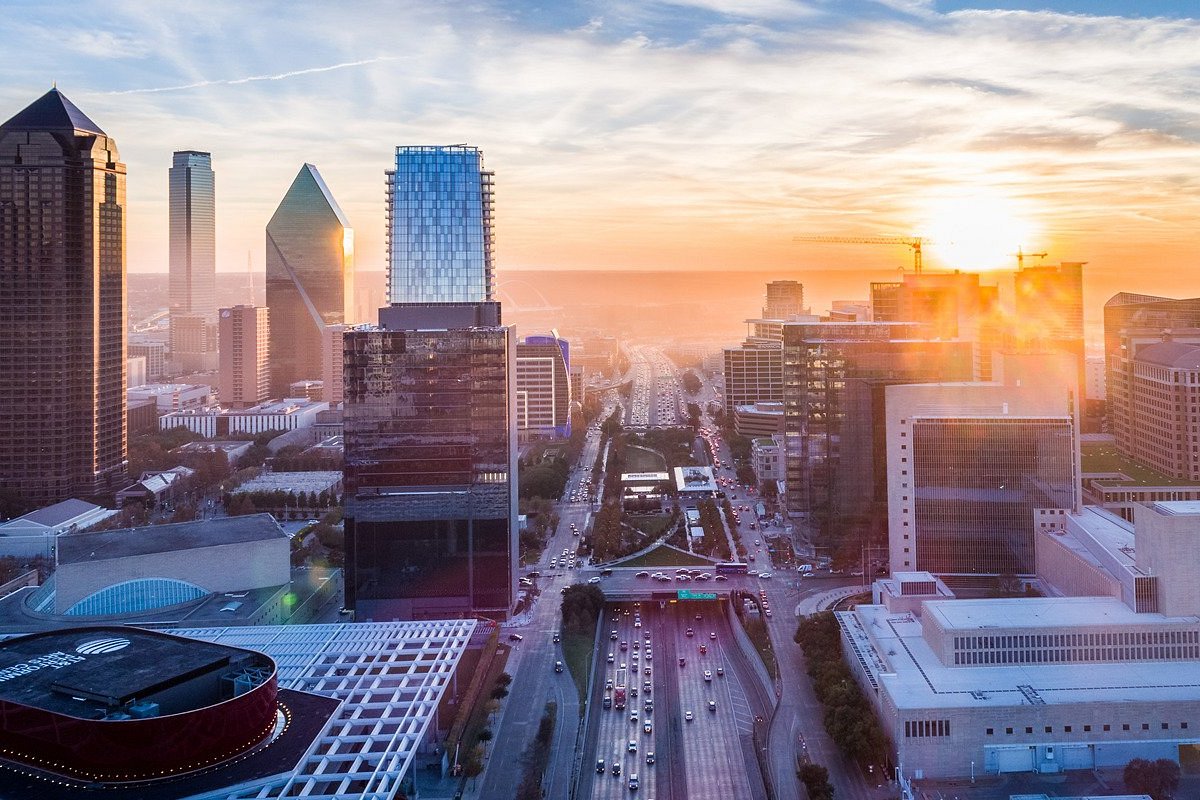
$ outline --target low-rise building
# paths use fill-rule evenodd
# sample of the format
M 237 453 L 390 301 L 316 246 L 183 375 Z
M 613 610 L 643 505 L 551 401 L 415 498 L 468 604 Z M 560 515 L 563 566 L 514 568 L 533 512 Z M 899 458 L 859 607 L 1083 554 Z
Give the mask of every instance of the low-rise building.
M 53 554 L 55 537 L 61 534 L 89 530 L 119 512 L 82 500 L 72 498 L 34 511 L 0 524 L 0 556 L 28 558 L 38 555 L 49 557 Z
M 752 440 L 751 455 L 751 463 L 759 483 L 776 482 L 784 479 L 786 471 L 781 439 L 783 434 L 776 434 L 771 437 L 759 437 Z
M 767 437 L 784 433 L 784 408 L 782 402 L 764 402 L 736 406 L 734 412 L 734 421 L 735 431 L 740 435 L 748 437 L 763 436 Z
M 712 495 L 720 490 L 712 468 L 708 467 L 688 466 L 674 468 L 674 478 L 676 489 L 680 494 L 696 496 Z
M 185 409 L 202 408 L 208 404 L 212 393 L 211 386 L 196 384 L 147 384 L 127 389 L 128 402 L 150 399 L 155 401 L 159 413 L 164 414 Z
M 144 472 L 138 481 L 124 488 L 115 495 L 116 503 L 122 507 L 131 502 L 142 502 L 147 508 L 175 502 L 181 496 L 186 480 L 195 474 L 195 470 L 182 466 L 158 472 Z
M 169 430 L 176 427 L 184 427 L 206 438 L 221 436 L 242 435 L 254 436 L 269 431 L 286 431 L 314 426 L 320 412 L 328 410 L 328 403 L 315 402 L 306 398 L 288 398 L 283 400 L 264 404 L 246 409 L 189 409 L 166 414 L 159 419 L 160 430 Z

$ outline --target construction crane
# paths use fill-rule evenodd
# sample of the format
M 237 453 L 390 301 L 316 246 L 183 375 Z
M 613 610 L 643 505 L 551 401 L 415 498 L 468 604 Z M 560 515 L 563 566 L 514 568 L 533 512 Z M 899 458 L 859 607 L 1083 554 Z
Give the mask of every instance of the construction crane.
M 1023 252 L 1023 248 L 1019 246 L 1017 253 L 1009 254 L 1017 258 L 1019 272 L 1023 267 L 1025 257 L 1036 257 L 1040 259 L 1043 259 L 1049 254 L 1045 252 L 1031 253 L 1027 254 Z
M 932 243 L 932 240 L 924 237 L 888 237 L 884 236 L 872 237 L 803 236 L 802 236 L 794 236 L 793 242 L 810 242 L 844 244 L 872 244 L 903 245 L 913 249 L 913 267 L 915 273 L 920 274 L 922 270 L 922 244 Z

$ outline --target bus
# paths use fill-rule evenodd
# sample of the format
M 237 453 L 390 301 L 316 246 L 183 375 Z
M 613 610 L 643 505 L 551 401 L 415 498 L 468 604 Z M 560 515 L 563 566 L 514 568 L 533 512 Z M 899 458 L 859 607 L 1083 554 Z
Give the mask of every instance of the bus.
M 721 562 L 714 567 L 717 574 L 747 574 L 748 570 L 748 564 L 741 562 Z
M 614 707 L 619 710 L 624 709 L 626 705 L 627 683 L 627 670 L 623 668 L 616 670 L 616 677 L 614 685 Z

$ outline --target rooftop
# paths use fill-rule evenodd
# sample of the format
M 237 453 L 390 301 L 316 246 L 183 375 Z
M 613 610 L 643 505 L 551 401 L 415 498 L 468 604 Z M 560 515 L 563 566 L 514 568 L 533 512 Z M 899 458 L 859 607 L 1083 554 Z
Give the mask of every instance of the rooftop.
M 1200 368 L 1200 345 L 1169 341 L 1144 346 L 1138 350 L 1134 357 L 1134 361 L 1181 369 L 1193 370 Z
M 945 666 L 926 642 L 920 622 L 910 614 L 894 615 L 882 606 L 858 606 L 855 612 L 838 612 L 838 619 L 871 671 L 873 679 L 887 690 L 891 699 L 901 709 L 942 708 L 977 708 L 1028 705 L 1033 697 L 1050 705 L 1120 700 L 1126 702 L 1174 702 L 1200 699 L 1200 661 L 1157 661 L 1114 663 L 987 665 L 977 666 Z M 1104 598 L 1053 598 L 1063 612 L 1075 600 L 1078 607 L 1068 613 L 1076 624 L 1102 624 L 1119 631 L 1117 604 L 1132 617 L 1133 613 L 1118 601 Z M 1044 598 L 978 601 L 960 600 L 925 603 L 926 616 L 931 606 L 955 606 L 979 602 L 997 603 L 995 623 L 1013 626 L 1024 615 L 1020 603 L 1036 603 Z M 1087 615 L 1086 604 L 1107 605 L 1113 616 Z M 1141 614 L 1137 623 L 1151 625 L 1156 614 Z
M 1193 516 L 1200 515 L 1200 501 L 1159 501 L 1150 504 L 1151 508 L 1162 514 L 1174 516 Z
M 1 130 L 18 131 L 78 131 L 106 135 L 103 130 L 56 88 L 52 89 L 29 105 L 0 126 Z
M 1035 598 L 983 599 L 963 599 L 951 601 L 933 601 L 925 604 L 925 616 L 938 619 L 945 631 L 974 631 L 992 628 L 1020 628 L 1039 629 L 1052 628 L 1065 631 L 1071 628 L 1091 628 L 1096 626 L 1174 624 L 1196 619 L 1167 617 L 1157 614 L 1137 613 L 1119 599 L 1108 597 L 1040 597 Z
M 57 539 L 59 565 L 97 561 L 212 546 L 264 540 L 287 537 L 282 529 L 269 514 L 249 515 L 89 533 L 66 533 Z
M 56 528 L 66 524 L 77 518 L 104 509 L 100 506 L 78 499 L 72 498 L 28 513 L 9 521 L 14 522 L 18 520 L 29 522 L 49 528 Z
M 320 492 L 332 488 L 342 481 L 343 472 L 334 470 L 290 472 L 277 472 L 265 473 L 243 484 L 233 491 L 234 495 L 257 491 L 274 491 L 278 490 L 289 491 Z
M 1173 478 L 1128 458 L 1118 451 L 1114 443 L 1103 442 L 1081 442 L 1081 471 L 1084 477 L 1099 474 L 1105 476 L 1096 479 L 1104 485 L 1173 486 L 1194 486 L 1199 485 L 1194 481 Z

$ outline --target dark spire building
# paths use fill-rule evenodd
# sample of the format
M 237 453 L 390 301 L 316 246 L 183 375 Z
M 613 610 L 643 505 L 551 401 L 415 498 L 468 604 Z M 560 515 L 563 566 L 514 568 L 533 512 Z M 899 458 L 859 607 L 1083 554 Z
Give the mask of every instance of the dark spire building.
M 125 165 L 120 163 L 115 141 L 54 88 L 0 126 L 0 484 L 41 503 L 115 490 L 123 484 L 126 463 L 125 300 Z

